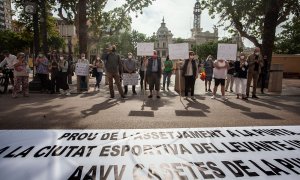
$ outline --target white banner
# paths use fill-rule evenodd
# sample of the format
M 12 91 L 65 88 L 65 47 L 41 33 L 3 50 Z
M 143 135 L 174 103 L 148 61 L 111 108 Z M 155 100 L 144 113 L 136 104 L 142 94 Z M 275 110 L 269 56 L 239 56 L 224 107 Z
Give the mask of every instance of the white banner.
M 188 43 L 179 43 L 177 44 L 170 44 L 168 45 L 169 49 L 169 58 L 172 60 L 184 59 L 188 59 L 189 57 L 189 50 Z
M 153 54 L 154 47 L 154 43 L 137 43 L 137 55 L 140 56 L 152 56 Z
M 232 60 L 236 60 L 237 56 L 237 44 L 218 44 L 218 46 L 217 59 Z
M 2 180 L 49 180 L 86 179 L 133 180 L 156 179 L 170 180 L 189 179 L 193 180 L 198 179 L 261 179 L 280 180 L 285 179 L 300 180 L 300 126 L 272 126 L 264 127 L 198 128 L 170 129 L 100 130 L 0 130 L 0 172 Z
M 123 79 L 122 77 L 123 81 L 122 80 L 123 84 L 124 85 L 138 85 L 139 81 L 139 74 L 135 73 L 131 74 L 127 73 L 123 73 Z
M 76 63 L 75 72 L 76 75 L 81 76 L 88 76 L 89 74 L 89 64 L 81 63 Z

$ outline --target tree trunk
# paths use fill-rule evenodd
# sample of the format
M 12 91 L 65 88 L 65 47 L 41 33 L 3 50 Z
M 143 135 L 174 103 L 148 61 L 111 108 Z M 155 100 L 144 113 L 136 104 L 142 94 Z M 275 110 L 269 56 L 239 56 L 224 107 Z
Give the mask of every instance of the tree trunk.
M 87 53 L 87 40 L 88 36 L 87 31 L 87 11 L 86 13 L 87 7 L 87 0 L 79 0 L 78 9 L 78 17 L 79 24 L 78 28 L 79 34 L 79 53 Z
M 48 39 L 47 35 L 48 37 L 47 28 L 47 12 L 48 14 L 46 7 L 46 0 L 42 0 L 41 3 L 41 5 L 42 13 L 41 13 L 43 21 L 41 23 L 42 38 L 43 46 L 43 53 L 46 55 L 48 52 Z
M 280 0 L 266 0 L 266 9 L 264 23 L 262 39 L 262 55 L 267 57 L 267 67 L 266 69 L 267 73 L 266 86 L 266 88 L 268 84 L 269 72 L 271 65 L 272 59 L 272 55 L 274 44 L 276 31 L 278 16 L 279 18 L 279 12 L 282 5 L 281 6 Z

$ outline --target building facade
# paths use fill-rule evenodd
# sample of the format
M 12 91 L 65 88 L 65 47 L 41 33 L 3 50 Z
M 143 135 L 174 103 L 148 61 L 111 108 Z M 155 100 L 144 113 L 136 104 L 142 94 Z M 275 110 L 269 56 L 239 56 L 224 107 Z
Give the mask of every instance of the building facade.
M 11 0 L 0 0 L 0 30 L 3 29 L 11 29 L 12 27 L 12 13 L 11 4 Z
M 193 12 L 194 16 L 193 28 L 191 30 L 191 37 L 187 39 L 182 40 L 189 44 L 189 49 L 192 49 L 194 45 L 198 45 L 211 41 L 217 41 L 218 39 L 218 30 L 215 26 L 212 33 L 208 31 L 203 32 L 203 30 L 201 27 L 201 13 L 200 4 L 199 0 L 196 1 Z M 156 37 L 155 45 L 154 47 L 160 57 L 166 57 L 168 54 L 168 45 L 174 43 L 172 42 L 176 39 L 173 39 L 173 35 L 170 30 L 166 27 L 166 23 L 164 21 L 164 17 L 161 24 L 161 25 L 158 29 L 156 34 L 152 34 Z

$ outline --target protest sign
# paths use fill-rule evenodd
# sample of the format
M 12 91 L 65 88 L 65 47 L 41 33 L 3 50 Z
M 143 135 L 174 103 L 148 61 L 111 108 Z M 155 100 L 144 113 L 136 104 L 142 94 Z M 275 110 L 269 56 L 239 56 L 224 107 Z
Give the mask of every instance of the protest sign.
M 153 54 L 154 47 L 154 43 L 137 43 L 137 55 L 140 56 L 152 56 Z
M 189 50 L 188 43 L 180 43 L 178 44 L 169 44 L 169 58 L 172 60 L 184 59 L 188 59 L 189 57 Z
M 236 60 L 237 56 L 237 44 L 220 44 L 222 43 L 218 44 L 218 46 L 217 59 L 232 60 Z
M 89 74 L 89 64 L 81 63 L 76 63 L 75 72 L 76 75 L 81 76 L 88 76 Z
M 146 179 L 226 179 L 230 180 L 237 179 L 268 179 L 272 180 L 287 179 L 300 179 L 300 126 L 264 126 L 259 127 L 194 128 L 174 129 L 166 129 L 88 130 L 0 130 L 0 169 L 1 179 L 10 180 L 28 179 L 32 180 L 99 179 L 137 180 Z
M 122 75 L 123 81 L 122 80 L 123 84 L 124 85 L 138 85 L 139 74 L 134 73 L 130 74 L 128 73 L 123 73 L 123 77 Z

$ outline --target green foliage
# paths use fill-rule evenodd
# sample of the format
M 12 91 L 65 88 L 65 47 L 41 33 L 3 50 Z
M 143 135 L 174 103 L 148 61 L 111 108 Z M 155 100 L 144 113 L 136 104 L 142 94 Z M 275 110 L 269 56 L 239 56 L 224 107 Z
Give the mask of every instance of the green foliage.
M 184 40 L 181 38 L 176 38 L 174 41 L 174 43 L 184 43 Z
M 300 54 L 300 19 L 296 17 L 295 16 L 291 22 L 287 22 L 286 24 L 281 27 L 285 29 L 281 32 L 281 33 L 277 40 L 275 44 L 275 52 L 281 54 Z
M 19 52 L 24 51 L 29 48 L 32 44 L 32 34 L 30 34 L 24 31 L 25 32 L 18 33 L 8 30 L 1 30 L 0 33 L 0 41 L 1 43 L 0 48 L 0 52 L 2 52 L 4 50 L 9 50 L 11 53 L 16 54 Z

